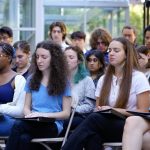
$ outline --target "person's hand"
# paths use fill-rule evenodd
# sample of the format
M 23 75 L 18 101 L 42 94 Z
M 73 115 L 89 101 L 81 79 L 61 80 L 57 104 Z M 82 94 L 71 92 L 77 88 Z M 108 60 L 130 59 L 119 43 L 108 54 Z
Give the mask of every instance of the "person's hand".
M 38 112 L 31 112 L 31 113 L 25 116 L 25 118 L 40 117 L 44 117 L 44 113 Z
M 107 106 L 99 106 L 95 108 L 94 111 L 94 112 L 104 110 L 112 108 L 113 107 Z
M 101 106 L 101 110 L 111 109 L 113 107 L 107 106 Z

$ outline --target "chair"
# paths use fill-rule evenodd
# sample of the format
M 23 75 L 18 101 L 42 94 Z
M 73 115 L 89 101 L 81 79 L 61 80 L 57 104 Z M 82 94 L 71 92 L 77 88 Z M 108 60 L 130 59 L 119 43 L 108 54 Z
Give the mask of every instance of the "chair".
M 6 146 L 6 144 L 5 144 L 8 138 L 8 136 L 0 136 L 0 150 L 4 150 Z
M 75 104 L 71 103 L 73 104 L 72 107 L 72 113 L 70 117 L 66 132 L 64 137 L 49 138 L 35 138 L 30 141 L 33 143 L 38 143 L 45 147 L 47 150 L 52 150 L 48 144 L 49 143 L 53 143 L 62 142 L 61 148 L 63 145 L 64 145 L 67 139 L 70 129 L 72 122 L 75 112 L 77 104 L 78 103 L 73 103 Z
M 103 146 L 105 147 L 106 146 L 110 147 L 114 150 L 121 150 L 122 148 L 122 143 L 120 142 L 109 142 L 111 143 L 107 142 L 109 143 L 104 143 Z

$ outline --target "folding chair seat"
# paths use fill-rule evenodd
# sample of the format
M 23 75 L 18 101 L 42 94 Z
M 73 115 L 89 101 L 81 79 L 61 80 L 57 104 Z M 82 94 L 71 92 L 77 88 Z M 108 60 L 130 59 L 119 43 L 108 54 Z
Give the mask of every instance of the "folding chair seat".
M 64 137 L 49 138 L 35 138 L 30 141 L 33 143 L 38 143 L 45 147 L 47 150 L 52 150 L 52 148 L 49 148 L 51 147 L 47 144 L 52 143 L 62 142 L 61 148 L 63 145 L 64 145 L 67 139 L 70 129 L 72 122 L 75 112 L 77 104 L 78 103 L 72 103 L 72 111 L 69 121 L 66 132 Z
M 4 150 L 6 146 L 6 141 L 8 138 L 8 136 L 0 136 L 0 150 Z
M 110 147 L 114 150 L 121 150 L 122 148 L 122 143 L 120 142 L 107 142 L 109 143 L 104 143 L 103 146 L 106 147 Z

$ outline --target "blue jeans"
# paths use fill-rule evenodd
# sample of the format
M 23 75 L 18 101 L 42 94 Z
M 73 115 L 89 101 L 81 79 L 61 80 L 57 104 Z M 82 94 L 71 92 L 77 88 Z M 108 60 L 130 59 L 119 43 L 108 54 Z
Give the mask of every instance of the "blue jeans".
M 4 150 L 28 150 L 32 149 L 32 147 L 31 142 L 30 142 L 32 138 L 46 138 L 57 137 L 58 133 L 57 125 L 54 123 L 45 123 L 35 122 L 23 121 L 17 120 L 12 128 L 12 130 L 7 143 L 6 145 L 6 149 Z
M 9 116 L 5 115 L 4 115 L 0 117 L 0 136 L 9 136 L 13 125 L 14 125 L 15 119 Z

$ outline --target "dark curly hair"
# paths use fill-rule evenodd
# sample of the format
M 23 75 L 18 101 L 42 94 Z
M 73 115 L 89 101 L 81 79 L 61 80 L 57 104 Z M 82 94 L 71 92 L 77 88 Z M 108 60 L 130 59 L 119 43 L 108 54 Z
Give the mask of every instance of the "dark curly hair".
M 111 35 L 104 29 L 100 28 L 98 28 L 94 30 L 91 35 L 90 41 L 90 45 L 92 49 L 96 49 L 97 47 L 97 43 L 98 39 L 101 39 L 104 43 L 105 41 L 105 45 L 108 46 L 112 39 Z
M 30 89 L 33 90 L 38 91 L 39 89 L 42 78 L 42 73 L 38 68 L 36 61 L 36 52 L 38 48 L 42 48 L 47 50 L 49 51 L 51 55 L 50 70 L 50 74 L 47 88 L 49 96 L 50 95 L 59 95 L 63 93 L 66 87 L 67 83 L 68 72 L 68 68 L 65 56 L 64 55 L 60 46 L 52 41 L 43 41 L 39 43 L 38 43 L 36 47 L 36 49 L 34 53 L 32 58 L 32 62 L 31 69 L 33 74 L 30 80 Z
M 2 47 L 2 52 L 7 55 L 10 59 L 10 64 L 12 61 L 12 59 L 14 55 L 14 49 L 13 48 L 10 44 L 2 42 L 0 44 L 1 49 Z

